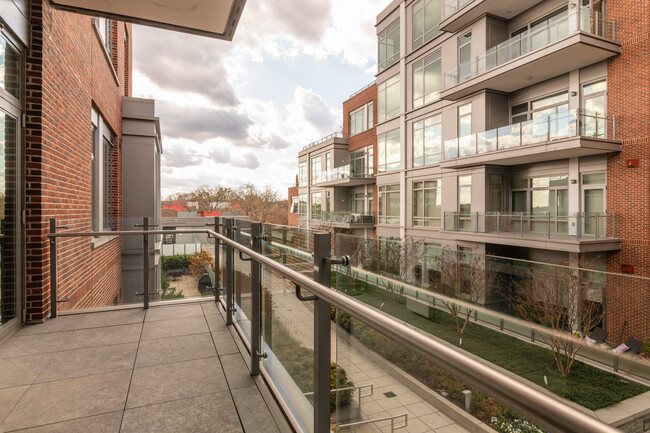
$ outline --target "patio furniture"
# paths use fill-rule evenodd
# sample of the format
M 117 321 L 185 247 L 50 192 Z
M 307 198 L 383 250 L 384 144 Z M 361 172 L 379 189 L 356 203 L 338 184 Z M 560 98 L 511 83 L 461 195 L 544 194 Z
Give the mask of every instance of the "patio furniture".
M 594 344 L 598 343 L 599 344 L 604 342 L 607 336 L 607 331 L 606 331 L 600 327 L 595 327 L 591 332 L 586 338 L 585 341 L 586 339 L 587 344 Z

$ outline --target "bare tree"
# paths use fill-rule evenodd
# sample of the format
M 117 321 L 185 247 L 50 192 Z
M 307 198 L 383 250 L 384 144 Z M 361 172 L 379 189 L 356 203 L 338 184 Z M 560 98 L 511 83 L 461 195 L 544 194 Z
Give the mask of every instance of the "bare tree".
M 286 200 L 282 200 L 277 192 L 268 187 L 264 189 L 258 189 L 254 184 L 244 184 L 237 192 L 237 196 L 236 201 L 245 213 L 253 220 L 257 221 L 283 225 L 287 224 L 288 217 Z
M 549 328 L 548 332 L 542 332 L 542 340 L 550 346 L 559 372 L 564 376 L 568 376 L 577 354 L 583 345 L 585 340 L 573 337 L 578 332 L 587 332 L 599 324 L 604 314 L 601 302 L 602 291 L 594 287 L 593 279 L 589 275 L 590 271 L 547 265 L 531 265 L 527 275 L 514 283 L 514 292 L 512 296 L 512 305 L 516 314 L 526 320 Z
M 183 200 L 187 202 L 195 202 L 199 205 L 197 210 L 202 212 L 206 211 L 217 210 L 218 203 L 229 203 L 236 199 L 236 193 L 230 188 L 217 186 L 213 187 L 207 185 L 203 185 L 190 192 L 173 194 L 167 197 L 168 200 Z
M 497 284 L 498 273 L 490 269 L 485 256 L 472 254 L 449 249 L 443 249 L 439 262 L 436 264 L 440 270 L 439 278 L 430 282 L 432 290 L 446 296 L 446 299 L 440 299 L 440 301 L 454 318 L 458 334 L 463 334 L 467 327 L 471 315 L 476 309 L 467 305 L 484 303 L 488 292 Z

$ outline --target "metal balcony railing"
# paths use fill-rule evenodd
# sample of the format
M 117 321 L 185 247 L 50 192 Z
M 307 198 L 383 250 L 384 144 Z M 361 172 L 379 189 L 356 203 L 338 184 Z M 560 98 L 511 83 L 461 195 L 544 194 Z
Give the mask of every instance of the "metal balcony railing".
M 444 141 L 444 159 L 451 159 L 530 145 L 546 143 L 557 140 L 575 137 L 579 137 L 616 140 L 616 125 L 614 116 L 608 117 L 601 113 L 589 113 L 579 110 L 572 110 L 567 112 L 560 113 L 505 126 L 482 132 Z
M 526 213 L 476 212 L 469 213 L 451 212 L 444 212 L 444 231 L 450 231 L 484 233 L 508 236 L 514 236 L 538 238 L 565 238 L 580 240 L 599 240 L 616 239 L 616 214 L 597 213 L 591 214 L 579 213 L 564 215 L 545 213 L 530 214 Z
M 312 221 L 316 221 L 333 223 L 356 224 L 374 224 L 374 215 L 371 213 L 367 213 L 337 212 L 328 212 L 324 211 L 319 213 L 315 213 L 312 217 Z
M 351 179 L 359 179 L 372 178 L 374 175 L 371 170 L 364 171 L 360 172 L 355 172 L 350 165 L 338 167 L 328 170 L 322 171 L 321 174 L 320 180 L 314 184 L 340 180 Z
M 593 11 L 588 7 L 583 7 L 578 10 L 572 9 L 542 25 L 536 26 L 489 49 L 482 54 L 462 64 L 455 68 L 445 72 L 443 86 L 447 89 L 496 68 L 512 60 L 547 46 L 572 34 L 583 32 L 616 42 L 616 21 L 607 21 L 602 14 Z M 465 0 L 449 0 L 445 7 L 447 17 L 461 6 L 469 2 Z
M 333 138 L 345 138 L 345 135 L 341 132 L 335 132 L 333 133 L 328 135 L 309 144 L 303 147 L 302 150 L 303 151 L 322 143 Z

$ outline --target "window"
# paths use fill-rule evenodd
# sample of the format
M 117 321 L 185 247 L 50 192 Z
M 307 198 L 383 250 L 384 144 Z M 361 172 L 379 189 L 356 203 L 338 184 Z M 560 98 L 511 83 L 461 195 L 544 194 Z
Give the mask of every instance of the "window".
M 571 122 L 568 113 L 568 92 L 566 91 L 560 93 L 545 97 L 531 102 L 532 119 L 534 120 L 535 130 L 535 135 L 540 135 L 549 134 L 551 138 L 568 135 L 570 133 L 569 128 L 573 126 L 573 122 Z
M 511 107 L 511 124 L 521 123 L 527 121 L 529 116 L 528 109 L 528 102 L 520 104 Z
M 373 115 L 374 117 L 373 108 L 373 101 L 361 107 L 350 113 L 350 137 L 370 129 L 373 127 Z
M 308 182 L 307 165 L 307 163 L 308 162 L 304 161 L 299 163 L 299 173 L 298 186 L 307 186 Z
M 322 209 L 321 202 L 322 204 L 322 193 L 318 192 L 320 193 L 312 193 L 311 196 L 311 211 L 312 219 L 314 218 L 321 213 Z
M 326 155 L 325 164 L 325 170 L 330 170 L 331 168 L 331 153 L 327 153 Z
M 458 209 L 461 214 L 471 214 L 471 187 L 472 181 L 471 176 L 458 176 L 459 192 L 458 196 L 459 200 Z
M 354 193 L 349 195 L 350 209 L 350 213 L 360 214 L 364 213 L 365 207 L 365 193 Z
M 298 214 L 299 212 L 299 197 L 292 197 L 292 202 L 290 212 L 292 214 Z
M 552 215 L 550 231 L 554 232 L 561 231 L 566 232 L 567 228 L 568 202 L 568 175 L 555 176 L 536 177 L 531 179 L 515 179 L 511 180 L 512 198 L 512 206 L 513 212 L 520 212 L 534 215 Z M 549 230 L 547 218 L 534 218 L 530 220 L 530 230 L 537 231 L 545 231 Z
M 439 99 L 442 82 L 441 57 L 440 50 L 433 54 L 413 64 L 413 107 L 419 107 Z
M 350 168 L 352 177 L 372 177 L 373 173 L 373 150 L 372 146 L 368 146 L 361 151 L 358 151 L 350 154 Z
M 379 193 L 379 224 L 400 224 L 400 187 L 399 183 L 394 185 L 386 185 L 378 187 Z
M 92 127 L 91 134 L 92 142 L 91 146 L 92 170 L 91 180 L 92 184 L 92 230 L 97 231 L 108 231 L 113 230 L 116 196 L 115 182 L 117 171 L 117 159 L 115 144 L 115 138 L 102 117 L 96 111 L 92 109 Z
M 95 18 L 95 23 L 97 27 L 98 33 L 103 44 L 107 52 L 112 56 L 113 50 L 113 36 L 112 38 L 113 21 L 109 19 L 101 17 Z
M 378 135 L 378 172 L 384 172 L 398 170 L 400 169 L 400 129 L 396 129 L 385 133 Z
M 606 113 L 606 92 L 607 86 L 606 79 L 592 83 L 586 84 L 582 87 L 582 101 L 584 117 L 582 120 L 582 128 L 581 135 L 591 137 L 602 138 L 606 138 L 606 128 L 607 124 Z
M 414 166 L 421 166 L 439 162 L 442 158 L 441 122 L 441 115 L 436 115 L 418 122 L 414 122 L 413 127 L 413 150 Z
M 384 30 L 378 34 L 378 72 L 380 72 L 394 64 L 399 60 L 400 52 L 400 26 L 399 19 L 397 19 Z
M 378 85 L 378 122 L 382 122 L 393 118 L 399 115 L 400 111 L 400 79 L 398 74 L 379 84 Z
M 434 181 L 414 182 L 413 187 L 413 226 L 422 226 L 441 227 L 441 184 L 439 180 L 432 180 Z
M 458 44 L 459 50 L 458 54 L 459 72 L 459 80 L 462 81 L 470 77 L 471 73 L 471 67 L 470 63 L 471 59 L 471 32 L 465 35 L 458 38 Z
M 7 92 L 15 98 L 20 99 L 21 97 L 21 76 L 21 56 L 17 49 L 6 39 L 0 35 L 0 50 L 3 54 L 0 58 L 0 88 Z
M 472 108 L 471 103 L 458 107 L 458 120 L 459 118 L 458 127 L 458 136 L 461 137 L 471 135 L 472 127 L 471 129 L 472 117 Z
M 307 217 L 308 208 L 307 201 L 307 194 L 300 194 L 299 197 L 299 219 L 306 219 Z
M 325 211 L 329 213 L 331 210 L 331 191 L 326 191 L 325 194 Z
M 320 183 L 321 179 L 322 166 L 321 157 L 322 156 L 318 156 L 311 159 L 311 184 L 315 184 Z
M 413 50 L 428 42 L 440 33 L 439 25 L 441 21 L 441 0 L 422 0 L 413 5 Z
M 582 175 L 583 202 L 582 203 L 584 215 L 582 232 L 587 235 L 593 235 L 597 233 L 601 236 L 606 235 L 607 229 L 607 219 L 604 215 L 606 211 L 606 172 L 597 172 L 595 173 L 586 173 Z

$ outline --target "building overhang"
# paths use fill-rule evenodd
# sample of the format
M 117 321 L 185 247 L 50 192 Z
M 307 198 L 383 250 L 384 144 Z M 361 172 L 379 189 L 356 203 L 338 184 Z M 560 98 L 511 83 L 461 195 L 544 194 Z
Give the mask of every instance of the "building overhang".
M 484 15 L 493 15 L 508 20 L 528 9 L 541 2 L 543 0 L 471 0 L 454 12 L 447 15 L 447 11 L 445 11 L 445 16 L 439 27 L 444 31 L 449 32 L 456 32 Z
M 448 160 L 443 160 L 440 164 L 441 168 L 450 169 L 457 169 L 480 165 L 492 165 L 509 166 L 580 157 L 617 152 L 621 151 L 622 145 L 620 141 L 580 137 L 573 137 L 536 144 L 515 147 L 507 149 L 466 156 Z
M 219 39 L 231 41 L 233 37 L 245 4 L 247 0 L 151 0 L 147 1 L 137 0 L 51 0 L 52 5 L 56 8 L 77 13 L 102 17 L 149 26 L 188 33 Z
M 576 33 L 540 49 L 519 57 L 465 81 L 447 88 L 441 92 L 441 98 L 448 100 L 458 100 L 476 92 L 487 89 L 508 93 L 602 61 L 621 53 L 621 45 L 586 33 Z
M 321 182 L 312 186 L 319 187 L 334 187 L 332 186 L 350 187 L 364 185 L 373 184 L 376 182 L 374 177 L 362 178 L 353 178 L 347 177 L 345 178 L 337 179 L 325 182 Z

